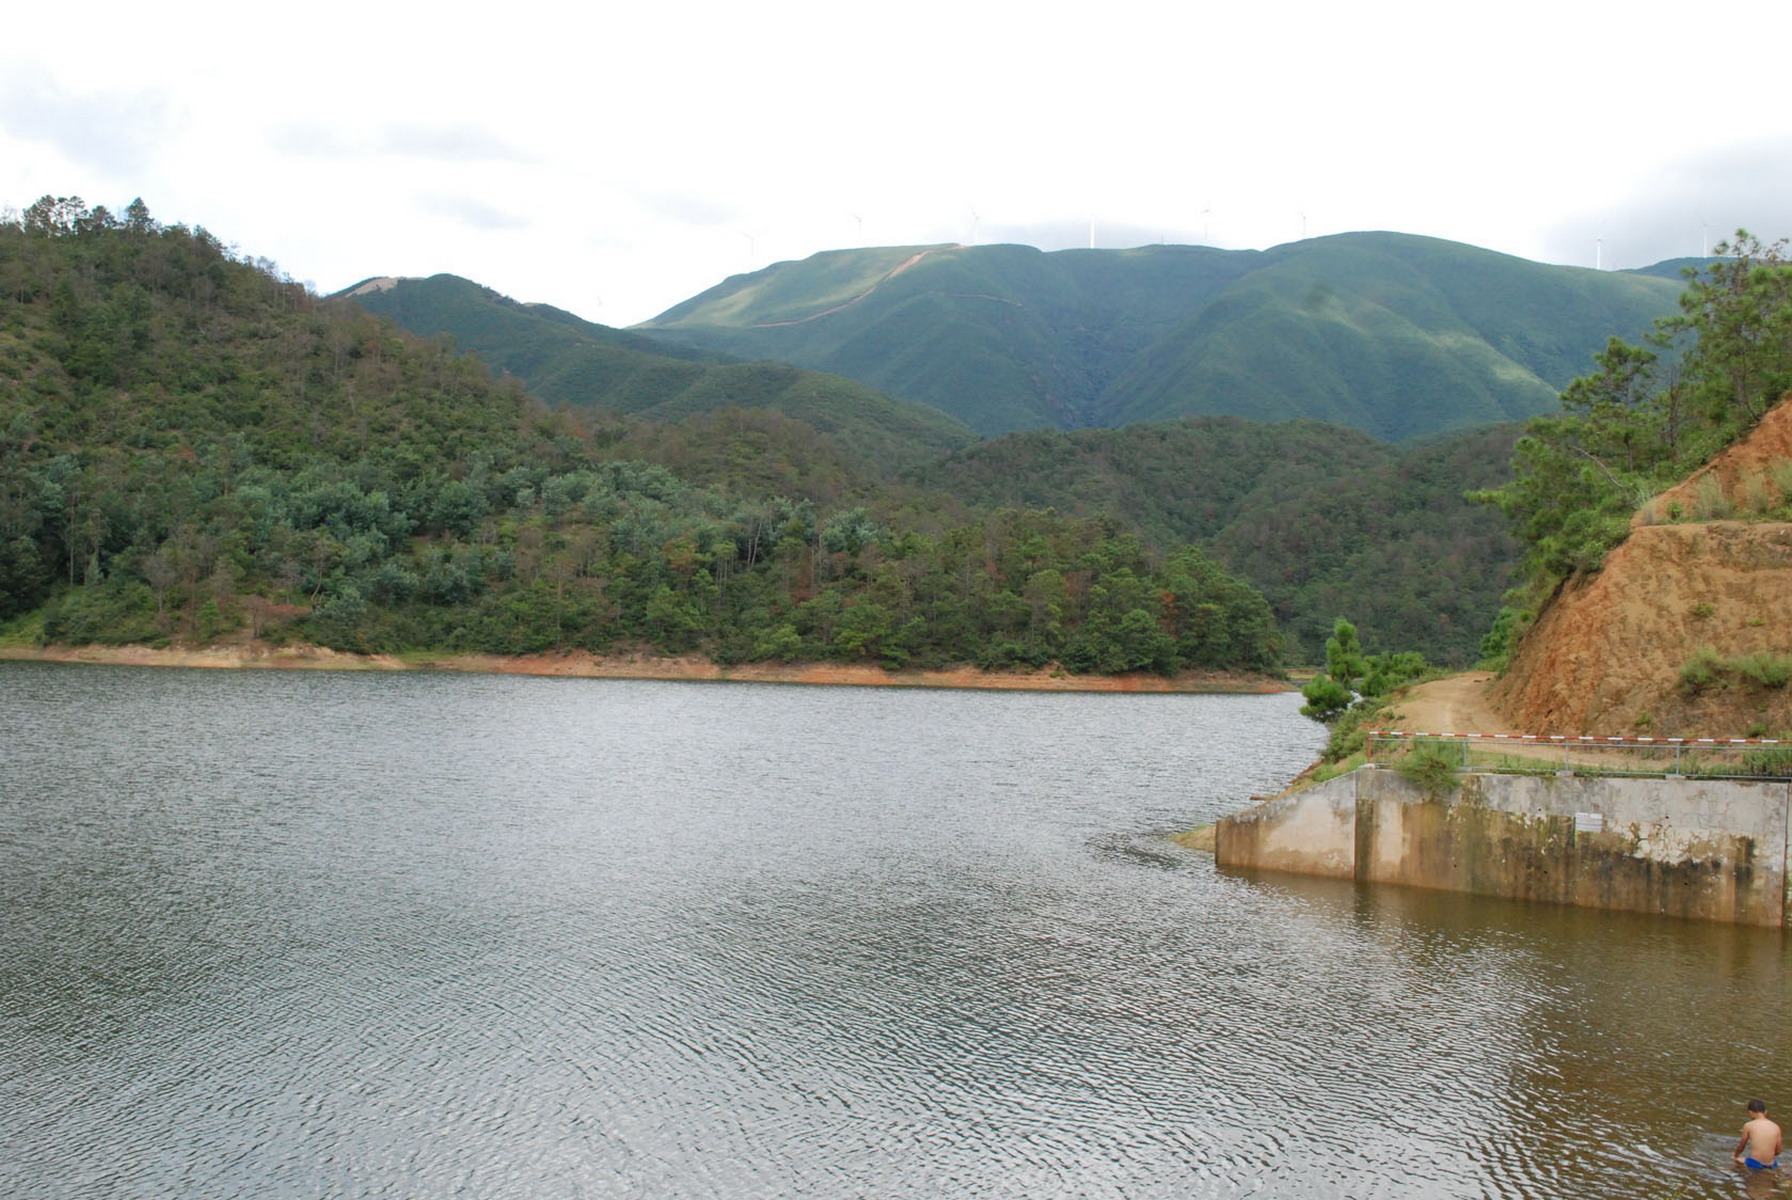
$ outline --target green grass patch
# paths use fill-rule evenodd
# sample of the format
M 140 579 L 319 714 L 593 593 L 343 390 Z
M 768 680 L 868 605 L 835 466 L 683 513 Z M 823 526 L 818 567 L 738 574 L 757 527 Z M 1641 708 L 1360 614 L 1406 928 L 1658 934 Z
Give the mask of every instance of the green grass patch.
M 36 610 L 0 624 L 0 647 L 35 647 L 41 644 L 43 625 L 43 610 Z
M 1725 664 L 1745 681 L 1761 688 L 1778 690 L 1785 687 L 1792 678 L 1792 655 L 1776 654 L 1765 651 L 1734 657 Z
M 1705 645 L 1697 648 L 1679 671 L 1678 682 L 1682 691 L 1688 695 L 1696 695 L 1719 684 L 1726 664 L 1713 647 Z
M 1695 509 L 1699 520 L 1706 521 L 1728 520 L 1735 515 L 1735 506 L 1725 494 L 1720 483 L 1715 476 L 1707 474 L 1697 483 Z
M 1742 770 L 1748 775 L 1768 777 L 1792 777 L 1792 748 L 1762 748 L 1745 752 L 1742 757 Z
M 1517 774 L 1542 776 L 1555 774 L 1561 767 L 1558 760 L 1503 754 L 1477 754 L 1472 754 L 1469 766 L 1471 770 L 1503 774 Z
M 1463 759 L 1461 748 L 1454 744 L 1421 740 L 1414 743 L 1412 749 L 1393 762 L 1393 769 L 1404 779 L 1422 789 L 1428 797 L 1437 798 L 1456 788 Z
M 1679 686 L 1687 696 L 1695 696 L 1711 688 L 1735 682 L 1766 690 L 1780 690 L 1792 682 L 1792 656 L 1764 651 L 1724 658 L 1710 646 L 1700 646 L 1679 670 Z
M 1314 767 L 1308 777 L 1303 781 L 1303 785 L 1319 784 L 1349 773 L 1364 765 L 1367 759 L 1366 752 L 1360 750 L 1336 762 L 1322 762 Z
M 1779 494 L 1781 511 L 1792 501 L 1792 462 L 1779 462 L 1772 465 L 1769 471 L 1769 477 Z

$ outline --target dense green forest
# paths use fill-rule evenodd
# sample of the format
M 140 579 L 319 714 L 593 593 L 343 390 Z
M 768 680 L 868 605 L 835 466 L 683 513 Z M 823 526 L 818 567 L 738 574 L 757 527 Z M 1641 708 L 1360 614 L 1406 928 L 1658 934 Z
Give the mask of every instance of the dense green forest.
M 1116 430 L 1040 431 L 992 439 L 910 473 L 911 478 L 980 506 L 1047 506 L 1071 515 L 1113 513 L 1153 543 L 1195 542 L 1263 592 L 1299 661 L 1316 659 L 1341 612 L 1350 614 L 1371 647 L 1418 651 L 1436 663 L 1471 664 L 1513 578 L 1518 552 L 1501 515 L 1467 499 L 1464 489 L 1496 486 L 1509 478 L 1508 462 L 1519 427 L 1509 424 L 1405 446 L 1390 445 L 1354 431 L 1310 421 L 1262 423 L 1229 417 L 1205 417 L 1138 425 Z
M 1470 664 L 1512 578 L 1518 553 L 1499 514 L 1465 500 L 1464 489 L 1498 486 L 1507 479 L 1516 423 L 1393 444 L 1353 430 L 1308 420 L 1261 422 L 1225 416 L 1194 417 L 1108 429 L 1017 432 L 944 453 L 940 439 L 884 420 L 887 408 L 861 406 L 837 387 L 766 395 L 762 406 L 640 425 L 621 448 L 671 467 L 685 478 L 750 490 L 808 489 L 823 502 L 845 495 L 907 510 L 904 522 L 932 522 L 1002 507 L 1052 509 L 1065 515 L 1112 517 L 1156 548 L 1197 543 L 1266 594 L 1296 660 L 1316 657 L 1340 612 L 1353 615 L 1369 645 L 1417 650 L 1439 663 Z M 634 334 L 580 321 L 539 305 L 523 305 L 464 280 L 439 275 L 353 289 L 354 298 L 428 337 L 446 333 L 523 380 L 532 394 L 547 390 L 587 415 L 610 409 L 640 411 L 639 373 L 596 370 L 624 348 L 631 362 L 653 361 Z M 650 372 L 653 378 L 682 378 L 692 368 L 682 362 Z M 711 436 L 722 425 L 736 437 Z
M 119 214 L 48 196 L 0 229 L 0 619 L 57 643 L 296 638 L 358 652 L 418 649 L 511 652 L 643 645 L 731 662 L 807 658 L 903 664 L 1061 665 L 1074 671 L 1278 668 L 1281 642 L 1264 597 L 1191 546 L 1150 547 L 1110 517 L 969 507 L 864 469 L 875 448 L 847 446 L 782 410 L 711 406 L 679 423 L 550 409 L 443 339 L 419 339 L 349 303 L 321 302 L 266 261 L 245 258 L 202 228 L 158 224 L 139 200 Z
M 986 435 L 1038 428 L 1116 427 L 1197 415 L 1234 415 L 1265 422 L 1307 418 L 1350 427 L 1392 442 L 1521 419 L 1555 409 L 1558 394 L 1612 335 L 1638 336 L 1675 307 L 1680 280 L 1646 272 L 1606 272 L 1541 264 L 1451 242 L 1394 233 L 1350 233 L 1250 252 L 1179 246 L 1045 252 L 1022 246 L 931 246 L 833 251 L 736 276 L 634 329 L 663 343 L 780 360 L 850 377 L 897 398 L 934 405 Z

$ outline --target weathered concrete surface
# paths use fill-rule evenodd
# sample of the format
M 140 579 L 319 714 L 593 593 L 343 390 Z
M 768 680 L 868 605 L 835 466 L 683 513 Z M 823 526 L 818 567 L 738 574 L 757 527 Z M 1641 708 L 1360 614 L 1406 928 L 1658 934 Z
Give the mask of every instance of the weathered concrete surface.
M 1792 879 L 1788 875 L 1790 785 L 1784 782 L 1639 779 L 1468 774 L 1452 792 L 1432 797 L 1388 769 L 1367 768 L 1222 820 L 1216 831 L 1216 856 L 1221 865 L 1262 868 L 1742 924 L 1784 927 L 1792 904 Z
M 1353 773 L 1266 802 L 1254 808 L 1219 821 L 1215 831 L 1215 852 L 1218 863 L 1257 866 L 1303 874 L 1349 879 L 1356 875 L 1356 785 Z

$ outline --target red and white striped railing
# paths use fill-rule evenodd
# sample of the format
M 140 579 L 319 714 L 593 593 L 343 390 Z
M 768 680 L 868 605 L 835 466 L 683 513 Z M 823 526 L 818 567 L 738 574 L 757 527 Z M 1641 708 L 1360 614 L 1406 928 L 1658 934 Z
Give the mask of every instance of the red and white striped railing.
M 1572 750 L 1673 751 L 1675 768 L 1671 773 L 1678 774 L 1685 752 L 1704 749 L 1717 754 L 1733 749 L 1786 747 L 1792 754 L 1792 740 L 1768 738 L 1691 738 L 1621 735 L 1591 735 L 1483 733 L 1445 733 L 1396 730 L 1372 730 L 1367 733 L 1366 761 L 1374 764 L 1377 743 L 1383 744 L 1422 741 L 1462 744 L 1465 764 L 1470 744 L 1486 744 L 1492 747 L 1547 749 L 1563 753 L 1565 763 L 1567 753 Z

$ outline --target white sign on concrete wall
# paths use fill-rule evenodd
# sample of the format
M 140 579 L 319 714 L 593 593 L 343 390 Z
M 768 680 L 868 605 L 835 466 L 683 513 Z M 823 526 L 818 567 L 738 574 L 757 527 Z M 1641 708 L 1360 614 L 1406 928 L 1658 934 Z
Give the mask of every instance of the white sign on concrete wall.
M 1604 826 L 1604 815 L 1600 813 L 1576 812 L 1575 817 L 1575 832 L 1603 832 Z

